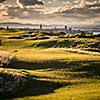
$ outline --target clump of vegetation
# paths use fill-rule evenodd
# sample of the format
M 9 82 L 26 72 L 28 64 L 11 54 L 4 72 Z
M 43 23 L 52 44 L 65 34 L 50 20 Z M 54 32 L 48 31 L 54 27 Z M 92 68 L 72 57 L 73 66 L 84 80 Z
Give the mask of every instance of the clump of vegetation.
M 19 72 L 15 70 L 10 70 L 12 69 L 9 70 L 1 68 L 0 69 L 0 96 L 1 100 L 3 98 L 5 98 L 14 94 L 20 90 L 24 88 L 25 84 L 26 84 L 27 78 L 24 74 L 19 71 Z

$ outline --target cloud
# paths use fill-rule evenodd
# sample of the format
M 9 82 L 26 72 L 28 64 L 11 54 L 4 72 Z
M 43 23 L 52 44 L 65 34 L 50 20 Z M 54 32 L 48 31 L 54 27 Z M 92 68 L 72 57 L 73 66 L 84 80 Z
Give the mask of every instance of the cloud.
M 90 12 L 93 10 L 94 13 L 96 9 L 97 10 L 100 6 L 100 1 L 94 0 L 75 0 L 71 1 L 73 0 L 66 0 L 68 1 L 64 0 L 60 1 L 62 0 L 50 0 L 50 1 L 49 5 L 47 1 L 45 1 L 45 6 L 47 3 L 47 6 L 45 7 L 44 14 L 48 14 L 61 13 L 67 13 L 65 14 L 71 13 L 75 13 L 73 14 L 77 13 L 81 13 L 82 10 L 82 13 L 85 12 L 83 13 L 87 12 L 85 13 Z
M 2 18 L 7 17 L 8 17 L 13 20 L 13 19 L 17 18 L 18 19 L 24 19 L 28 20 L 31 19 L 38 18 L 42 17 L 41 10 L 41 8 L 36 8 L 38 7 L 34 8 L 36 7 L 32 8 L 28 8 L 20 9 L 19 8 L 16 4 L 15 6 L 10 5 L 4 6 L 3 3 L 1 7 L 0 5 L 0 16 L 1 16 L 2 16 Z M 1 18 L 1 17 L 0 18 L 1 21 Z
M 40 23 L 38 22 L 45 23 L 78 23 L 88 23 L 99 22 L 100 20 L 100 0 L 97 3 L 97 0 L 42 0 L 44 1 L 38 0 L 5 0 L 7 1 L 3 3 L 0 3 L 0 21 L 16 21 L 29 22 Z M 24 9 L 19 9 L 22 8 Z M 41 6 L 42 5 L 44 6 Z
M 20 8 L 25 8 L 23 7 L 27 6 L 40 5 L 43 5 L 43 2 L 40 0 L 17 0 L 16 2 Z
M 5 1 L 7 0 L 0 0 L 0 4 L 1 3 Z
M 78 13 L 84 13 L 82 12 L 87 13 L 91 13 L 92 10 L 94 14 L 96 11 L 96 10 L 100 10 L 100 2 L 95 1 L 91 2 L 84 0 L 77 0 L 74 2 L 77 2 L 77 4 L 72 6 L 64 6 L 59 8 L 56 12 L 57 13 L 75 13 L 73 14 Z M 53 14 L 53 11 L 52 12 Z M 54 12 L 55 14 L 55 11 Z

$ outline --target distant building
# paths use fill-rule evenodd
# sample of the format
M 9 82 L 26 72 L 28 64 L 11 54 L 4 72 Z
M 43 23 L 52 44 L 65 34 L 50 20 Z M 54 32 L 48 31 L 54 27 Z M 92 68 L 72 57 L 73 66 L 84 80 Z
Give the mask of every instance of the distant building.
M 44 25 L 40 24 L 40 28 L 42 31 L 43 26 Z
M 55 27 L 55 31 L 57 29 L 56 25 Z
M 7 26 L 7 30 L 9 30 L 9 26 Z
M 66 24 L 65 29 L 66 32 L 68 28 Z
M 85 31 L 81 31 L 81 37 L 84 37 L 86 35 Z
M 72 31 L 72 27 L 69 27 L 69 31 L 71 32 Z

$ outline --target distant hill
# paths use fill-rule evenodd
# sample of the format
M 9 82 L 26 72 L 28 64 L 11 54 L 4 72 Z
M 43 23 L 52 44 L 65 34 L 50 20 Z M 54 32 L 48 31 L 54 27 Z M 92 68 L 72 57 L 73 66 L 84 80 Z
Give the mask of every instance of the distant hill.
M 29 23 L 25 23 L 11 22 L 2 22 L 4 23 L 0 23 L 0 27 L 7 27 L 8 26 L 12 28 L 39 28 L 39 24 L 36 24 L 32 23 L 34 24 Z M 77 25 L 73 24 L 75 25 L 68 25 L 68 27 L 76 28 L 79 29 L 92 30 L 100 29 L 100 24 L 84 25 L 79 25 L 75 24 Z M 46 28 L 55 28 L 56 25 L 56 28 L 62 28 L 66 27 L 64 26 L 68 24 L 66 24 L 43 24 L 43 27 Z
M 31 24 L 27 23 L 23 24 L 24 23 L 11 22 L 3 22 L 5 23 L 0 23 L 0 27 L 8 27 L 6 26 L 13 27 L 22 27 L 29 28 L 27 27 L 31 28 L 30 27 L 38 26 L 38 24 Z

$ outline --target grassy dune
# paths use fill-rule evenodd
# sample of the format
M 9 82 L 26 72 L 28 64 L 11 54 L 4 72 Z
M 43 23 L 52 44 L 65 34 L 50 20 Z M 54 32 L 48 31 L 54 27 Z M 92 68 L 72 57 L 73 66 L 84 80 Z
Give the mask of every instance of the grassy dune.
M 100 51 L 100 47 L 99 43 L 100 44 L 99 40 L 100 40 L 99 38 L 76 38 L 70 37 L 72 38 L 66 37 L 65 38 L 64 34 L 61 38 L 58 33 L 58 35 L 56 34 L 56 37 L 52 37 L 52 34 L 54 34 L 56 33 L 51 33 L 50 35 L 50 33 L 48 34 L 53 38 L 49 38 L 47 39 L 44 37 L 49 36 L 47 35 L 48 33 L 37 33 L 33 32 L 32 34 L 27 33 L 29 32 L 21 31 L 17 31 L 13 32 L 13 31 L 2 30 L 1 32 L 0 30 L 0 39 L 4 41 L 2 41 L 2 45 L 0 48 L 1 48 L 1 50 L 3 45 L 3 50 L 4 48 L 7 49 L 14 49 L 14 48 L 16 49 L 21 48 L 19 49 L 24 48 L 52 48 L 56 47 L 57 49 L 57 47 L 61 48 L 59 47 L 66 48 L 76 48 L 87 49 L 92 50 L 92 49 Z M 32 36 L 33 39 L 29 40 L 23 38 L 25 37 L 29 37 L 27 36 Z
M 22 35 L 25 33 L 21 32 L 14 32 L 10 34 L 9 32 L 9 34 L 4 31 L 0 33 L 0 38 L 4 37 L 2 42 L 2 46 L 0 46 L 1 51 L 2 50 L 8 51 L 10 52 L 16 56 L 16 60 L 10 64 L 9 64 L 7 69 L 19 71 L 24 74 L 24 72 L 27 73 L 28 78 L 28 82 L 23 90 L 20 91 L 14 95 L 7 98 L 6 100 L 99 100 L 100 98 L 100 56 L 94 55 L 81 54 L 68 52 L 66 50 L 56 49 L 52 49 L 52 47 L 64 47 L 69 47 L 66 45 L 72 46 L 72 42 L 73 43 L 80 41 L 83 43 L 82 40 L 85 43 L 80 45 L 86 45 L 86 46 L 90 43 L 98 42 L 100 40 L 96 39 L 86 39 L 64 38 L 40 40 L 35 40 L 15 39 L 8 39 L 8 37 L 16 35 Z M 71 44 L 68 42 L 72 40 Z M 4 34 L 8 34 L 8 36 L 6 35 Z M 50 49 L 47 48 L 49 47 Z
M 100 67 L 99 69 L 100 63 L 100 56 L 87 55 L 81 54 L 71 53 L 61 50 L 56 50 L 56 51 L 52 49 L 53 50 L 41 49 L 25 49 L 24 50 L 20 50 L 20 51 L 15 53 L 18 60 L 10 65 L 9 66 L 9 67 L 14 68 L 21 70 L 27 71 L 30 75 L 31 77 L 28 87 L 25 88 L 24 92 L 20 92 L 12 99 L 10 100 L 27 100 L 25 99 L 32 100 L 51 100 L 49 99 L 56 100 L 81 100 L 79 99 L 86 100 L 99 100 L 100 98 L 100 83 L 99 79 L 100 71 L 99 73 Z
M 20 92 L 12 99 L 10 100 L 27 100 L 25 99 L 32 100 L 51 100 L 49 99 L 56 100 L 81 100 L 99 100 L 100 98 L 100 74 L 99 69 L 100 71 L 100 56 L 86 55 L 79 54 L 75 54 L 60 50 L 60 51 L 51 50 L 47 50 L 41 49 L 40 50 L 36 49 L 36 52 L 34 51 L 35 49 L 33 50 L 23 50 L 18 53 L 17 51 L 16 56 L 18 59 L 19 60 L 15 62 L 10 65 L 9 66 L 9 67 L 27 71 L 30 75 L 31 77 L 28 87 L 25 88 L 24 92 Z M 30 52 L 29 57 L 27 53 L 27 52 Z

